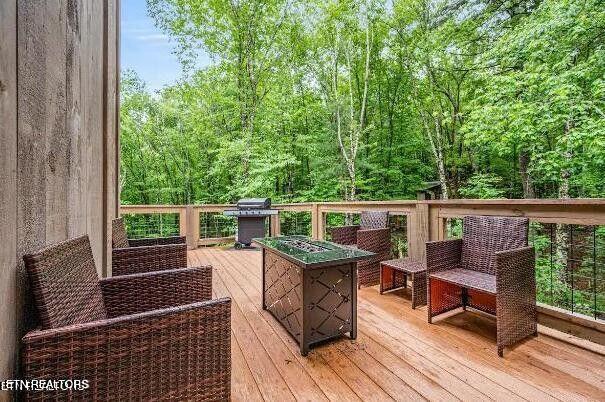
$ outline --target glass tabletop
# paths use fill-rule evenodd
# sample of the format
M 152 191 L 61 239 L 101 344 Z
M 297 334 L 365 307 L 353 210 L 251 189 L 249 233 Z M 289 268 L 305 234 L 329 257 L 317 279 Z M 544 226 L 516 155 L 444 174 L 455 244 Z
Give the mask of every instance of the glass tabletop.
M 327 263 L 338 262 L 342 263 L 356 261 L 368 258 L 374 255 L 374 253 L 349 247 L 326 241 L 313 240 L 305 236 L 280 236 L 278 237 L 255 238 L 253 241 L 265 248 L 273 250 L 284 256 L 288 259 L 294 262 L 298 262 L 302 265 L 308 266 L 327 265 Z

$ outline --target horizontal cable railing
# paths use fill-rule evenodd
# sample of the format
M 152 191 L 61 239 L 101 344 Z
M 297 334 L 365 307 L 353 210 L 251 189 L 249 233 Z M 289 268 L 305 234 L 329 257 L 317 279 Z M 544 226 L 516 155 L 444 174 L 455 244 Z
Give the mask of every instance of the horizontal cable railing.
M 469 215 L 525 216 L 530 219 L 530 242 L 535 246 L 537 255 L 536 263 L 537 299 L 546 309 L 550 306 L 599 321 L 605 318 L 605 199 L 589 199 L 584 200 L 485 200 L 338 202 L 283 204 L 273 205 L 280 213 L 268 219 L 271 235 L 305 235 L 320 239 L 329 239 L 329 227 L 358 223 L 360 213 L 365 210 L 381 210 L 390 212 L 390 226 L 394 257 L 410 256 L 423 260 L 426 241 L 439 240 L 462 236 L 462 217 Z M 122 206 L 121 213 L 125 216 L 129 233 L 133 237 L 163 236 L 179 234 L 187 236 L 190 248 L 206 245 L 233 242 L 237 228 L 236 219 L 223 216 L 223 211 L 235 207 L 230 205 L 214 205 L 152 206 Z
M 179 235 L 179 213 L 150 213 L 148 214 L 125 214 L 123 215 L 127 229 L 128 238 L 135 239 L 155 237 L 167 237 Z

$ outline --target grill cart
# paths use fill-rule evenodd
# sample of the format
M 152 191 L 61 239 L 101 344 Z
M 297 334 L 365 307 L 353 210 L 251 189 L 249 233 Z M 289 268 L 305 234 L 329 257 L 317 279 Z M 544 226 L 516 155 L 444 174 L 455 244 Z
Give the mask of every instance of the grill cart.
M 266 225 L 267 217 L 278 214 L 278 210 L 271 209 L 271 198 L 250 198 L 248 199 L 240 199 L 237 204 L 237 209 L 224 211 L 224 215 L 237 217 L 238 226 L 235 246 L 236 248 L 249 247 L 253 238 L 265 237 Z

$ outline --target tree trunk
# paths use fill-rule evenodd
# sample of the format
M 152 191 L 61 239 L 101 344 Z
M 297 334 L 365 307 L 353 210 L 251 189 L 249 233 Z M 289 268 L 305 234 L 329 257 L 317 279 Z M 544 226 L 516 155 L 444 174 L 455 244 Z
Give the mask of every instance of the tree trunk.
M 565 269 L 559 274 L 561 279 L 564 283 L 568 283 L 569 277 L 568 249 L 569 245 L 568 231 L 569 225 L 557 224 L 556 229 L 556 260 L 559 266 Z M 569 167 L 573 154 L 571 143 L 569 139 L 569 132 L 572 127 L 572 122 L 568 120 L 565 125 L 564 134 L 566 142 L 566 150 L 564 154 L 565 163 L 560 173 L 561 182 L 559 186 L 558 195 L 559 199 L 570 199 L 569 188 L 569 181 L 571 174 Z
M 445 165 L 443 154 L 443 152 L 440 141 L 438 140 L 439 136 L 438 123 L 439 122 L 435 121 L 435 138 L 433 135 L 431 129 L 427 120 L 429 118 L 426 116 L 422 116 L 423 125 L 431 147 L 436 162 L 438 173 L 439 180 L 441 187 L 442 199 L 446 200 L 450 197 L 448 196 L 447 179 Z
M 531 199 L 535 198 L 535 193 L 533 185 L 533 181 L 528 171 L 529 166 L 530 162 L 530 156 L 528 150 L 521 150 L 518 155 L 519 169 L 520 174 L 523 188 L 523 197 L 526 199 Z

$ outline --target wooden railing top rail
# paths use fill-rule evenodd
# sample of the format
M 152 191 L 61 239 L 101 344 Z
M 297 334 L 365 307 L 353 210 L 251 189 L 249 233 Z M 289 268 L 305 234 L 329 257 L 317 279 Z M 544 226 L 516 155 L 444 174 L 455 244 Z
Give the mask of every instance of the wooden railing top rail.
M 431 200 L 413 201 L 420 204 L 439 205 L 477 205 L 594 205 L 605 206 L 605 198 L 578 198 L 574 199 L 461 199 L 439 200 Z
M 466 205 L 556 205 L 560 206 L 567 205 L 580 206 L 578 205 L 597 206 L 601 206 L 605 207 L 605 198 L 584 198 L 582 199 L 461 199 L 439 200 L 395 200 L 373 201 L 325 201 L 293 203 L 278 203 L 272 205 L 278 209 L 286 209 L 292 207 L 304 207 L 311 208 L 315 205 L 328 207 L 333 206 L 362 206 L 385 205 L 397 206 L 401 205 L 412 206 L 419 204 L 425 204 L 437 206 Z M 175 209 L 187 207 L 189 205 L 176 205 L 152 204 L 150 205 L 122 205 L 121 208 L 130 210 L 147 209 Z M 234 204 L 194 204 L 190 206 L 203 209 L 208 208 L 231 208 L 237 206 Z

